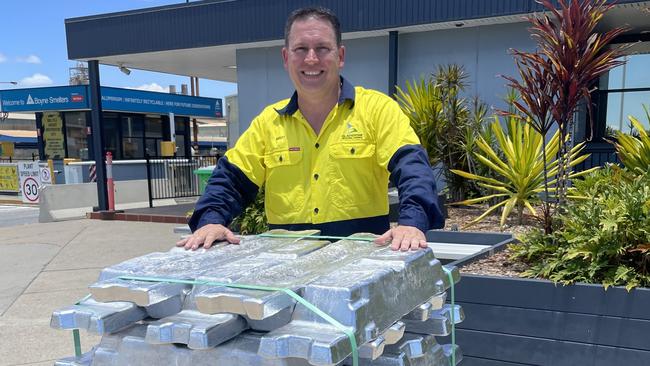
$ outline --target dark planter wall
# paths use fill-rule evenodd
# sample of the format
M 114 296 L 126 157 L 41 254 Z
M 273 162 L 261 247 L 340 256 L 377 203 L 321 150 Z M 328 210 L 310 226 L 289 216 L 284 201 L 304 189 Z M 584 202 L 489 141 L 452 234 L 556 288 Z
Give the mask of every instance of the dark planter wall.
M 628 293 L 624 288 L 611 288 L 604 292 L 603 286 L 582 284 L 568 286 L 556 285 L 549 281 L 472 275 L 463 275 L 456 289 L 456 302 L 464 307 L 466 320 L 457 326 L 457 341 L 464 354 L 463 366 L 531 365 L 550 366 L 616 365 L 635 366 L 650 366 L 650 289 L 637 289 Z M 451 342 L 448 338 L 440 341 L 444 343 Z

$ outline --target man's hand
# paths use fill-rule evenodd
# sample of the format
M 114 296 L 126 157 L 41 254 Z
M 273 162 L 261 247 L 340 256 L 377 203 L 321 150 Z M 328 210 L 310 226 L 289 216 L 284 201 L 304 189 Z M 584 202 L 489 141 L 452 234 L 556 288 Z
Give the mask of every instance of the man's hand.
M 183 247 L 187 250 L 197 250 L 202 244 L 205 249 L 210 248 L 215 241 L 227 240 L 230 244 L 238 244 L 240 241 L 229 229 L 222 225 L 218 224 L 209 224 L 202 227 L 196 231 L 190 236 L 177 242 L 175 246 Z
M 391 250 L 397 250 L 408 251 L 409 249 L 414 250 L 427 247 L 426 237 L 422 231 L 415 227 L 409 226 L 398 226 L 389 230 L 374 241 L 377 245 L 385 245 L 391 242 Z

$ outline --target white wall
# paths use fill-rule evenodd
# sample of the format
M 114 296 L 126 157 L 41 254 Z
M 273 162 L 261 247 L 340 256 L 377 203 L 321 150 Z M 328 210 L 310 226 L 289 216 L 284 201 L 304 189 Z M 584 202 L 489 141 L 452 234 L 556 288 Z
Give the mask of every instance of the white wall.
M 477 95 L 485 102 L 492 106 L 504 107 L 502 99 L 505 94 L 507 81 L 497 76 L 499 74 L 517 76 L 514 60 L 507 50 L 511 48 L 523 50 L 530 50 L 534 48 L 534 44 L 527 31 L 527 23 L 497 25 L 403 34 L 399 35 L 398 86 L 403 87 L 407 79 L 411 81 L 422 76 L 427 76 L 436 70 L 437 65 L 452 63 L 463 65 L 469 76 L 470 89 L 467 90 L 469 96 Z

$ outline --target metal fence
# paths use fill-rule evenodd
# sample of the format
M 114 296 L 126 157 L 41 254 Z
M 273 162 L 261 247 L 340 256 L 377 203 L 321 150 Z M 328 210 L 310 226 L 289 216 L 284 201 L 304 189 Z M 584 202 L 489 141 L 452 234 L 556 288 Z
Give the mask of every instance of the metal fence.
M 609 162 L 616 163 L 620 163 L 614 147 L 612 144 L 604 142 L 599 142 L 597 143 L 587 143 L 581 154 L 590 154 L 590 156 L 583 162 L 576 166 L 575 171 L 582 171 L 598 166 L 602 166 Z
M 18 158 L 10 157 L 4 158 L 0 157 L 0 163 L 13 163 L 23 161 L 35 161 L 39 160 L 39 158 L 38 154 L 34 153 L 31 154 L 31 159 L 28 157 Z
M 149 205 L 153 208 L 153 200 L 158 199 L 164 199 L 199 196 L 201 195 L 199 181 L 195 171 L 200 168 L 216 165 L 219 156 L 201 156 L 190 159 L 184 158 L 146 158 L 146 164 L 149 198 Z

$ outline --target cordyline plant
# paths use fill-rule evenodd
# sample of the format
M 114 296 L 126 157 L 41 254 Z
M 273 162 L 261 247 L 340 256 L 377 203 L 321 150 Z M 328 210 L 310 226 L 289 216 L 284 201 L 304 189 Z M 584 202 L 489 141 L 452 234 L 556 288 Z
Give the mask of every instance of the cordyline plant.
M 591 105 L 591 96 L 592 86 L 599 77 L 611 69 L 625 63 L 618 59 L 622 54 L 623 49 L 606 47 L 614 38 L 624 32 L 627 28 L 616 28 L 601 34 L 595 33 L 595 27 L 605 14 L 613 5 L 606 4 L 606 0 L 574 0 L 567 4 L 566 0 L 558 0 L 560 8 L 556 9 L 549 0 L 538 0 L 552 15 L 531 16 L 527 18 L 532 24 L 530 32 L 537 45 L 537 52 L 527 52 L 512 50 L 519 73 L 520 79 L 504 76 L 509 82 L 508 86 L 514 89 L 520 94 L 521 102 L 515 100 L 514 104 L 518 112 L 528 117 L 532 127 L 545 137 L 555 124 L 560 134 L 561 145 L 557 155 L 559 161 L 556 205 L 563 205 L 566 195 L 566 185 L 570 171 L 570 155 L 566 154 L 568 147 L 568 136 L 574 116 L 580 103 L 584 101 L 588 107 L 590 124 L 592 120 Z M 551 203 L 546 199 L 543 205 L 544 225 L 545 233 L 549 234 L 552 230 Z M 545 177 L 545 192 L 548 193 L 548 177 Z M 549 167 L 545 167 L 545 174 Z

